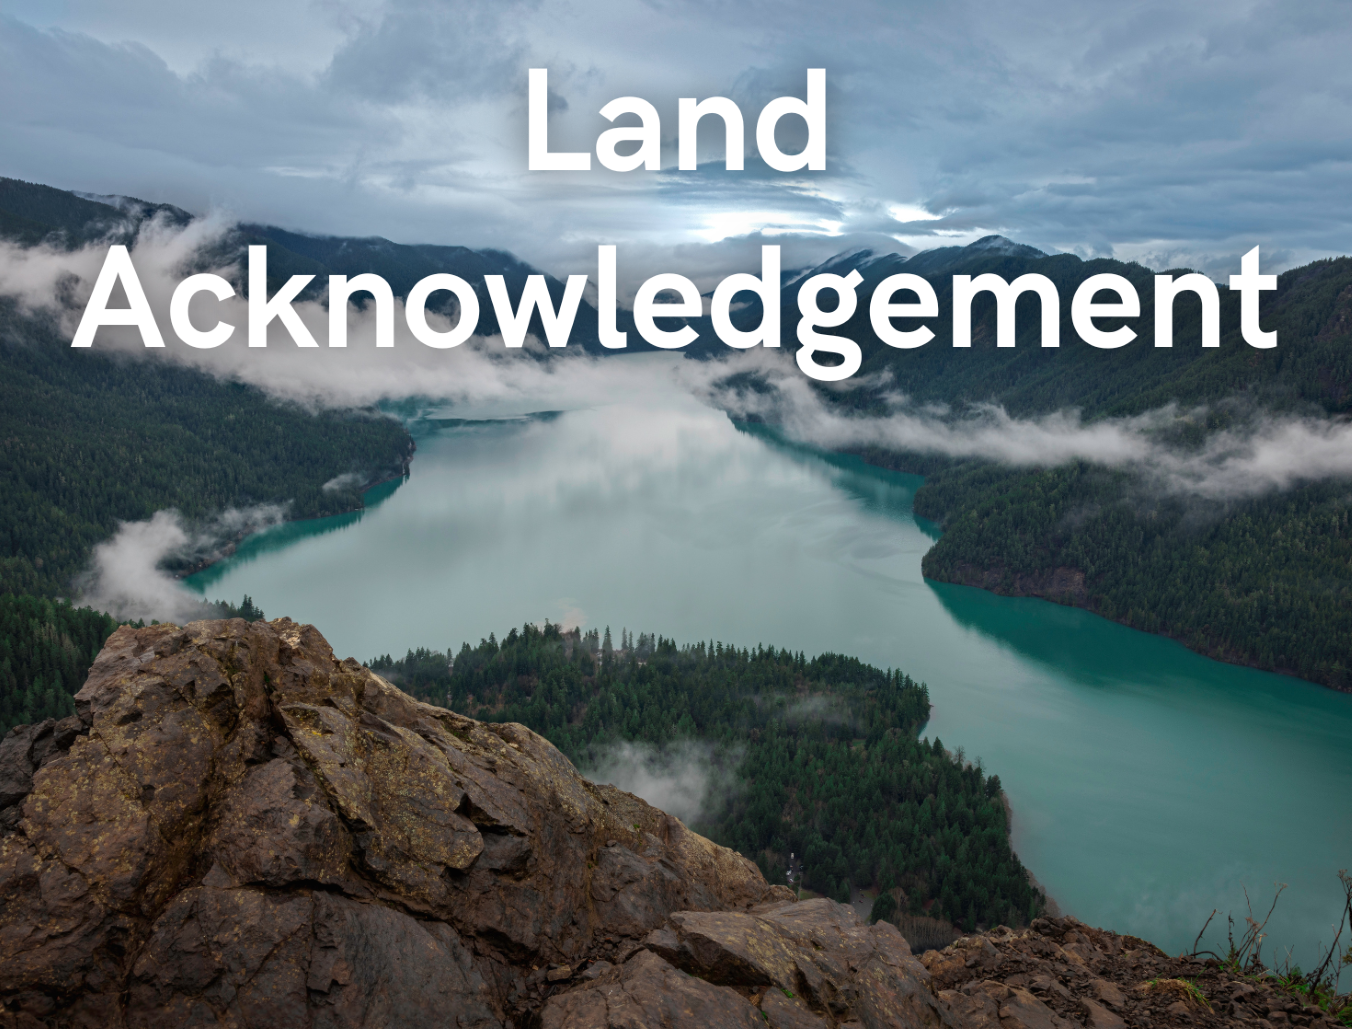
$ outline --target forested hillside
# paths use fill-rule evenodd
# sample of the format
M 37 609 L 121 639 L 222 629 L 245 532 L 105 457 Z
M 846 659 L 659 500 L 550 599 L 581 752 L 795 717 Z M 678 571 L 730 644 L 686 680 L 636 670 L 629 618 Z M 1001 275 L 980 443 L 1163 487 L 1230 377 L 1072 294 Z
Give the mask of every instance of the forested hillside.
M 922 561 L 925 576 L 1017 595 L 1028 594 L 1086 607 L 1129 626 L 1176 637 L 1191 648 L 1219 659 L 1290 673 L 1337 688 L 1352 689 L 1352 484 L 1331 481 L 1210 509 L 1176 498 L 1158 498 L 1138 491 L 1124 475 L 1077 463 L 1049 470 L 1011 471 L 967 464 L 931 475 L 915 497 L 916 512 L 944 525 L 944 534 Z
M 192 216 L 178 208 L 125 198 L 92 199 L 47 186 L 0 177 L 0 236 L 27 246 L 42 242 L 62 246 L 77 246 L 101 240 L 124 243 L 134 238 L 137 226 L 147 218 L 160 217 L 175 225 L 186 224 Z
M 402 473 L 411 455 L 413 443 L 400 424 L 371 412 L 314 414 L 269 400 L 261 391 L 164 362 L 124 360 L 93 350 L 73 351 L 48 320 L 22 314 L 11 301 L 0 301 L 0 405 L 4 440 L 0 452 L 0 592 L 69 596 L 73 577 L 87 565 L 92 546 L 113 534 L 119 522 L 147 519 L 159 509 L 175 508 L 192 521 L 230 508 L 285 503 L 289 517 L 309 517 L 361 508 L 361 485 Z M 131 234 L 139 220 L 155 215 L 181 221 L 184 212 L 128 200 L 113 206 L 41 186 L 0 179 L 0 215 L 20 220 L 41 238 L 64 245 Z M 0 235 L 17 224 L 0 218 Z
M 400 474 L 411 454 L 411 441 L 399 423 L 373 414 L 315 414 L 273 402 L 255 388 L 220 382 L 200 373 L 165 363 L 123 360 L 65 347 L 47 331 L 0 308 L 0 402 L 4 409 L 4 438 L 0 453 L 0 591 L 69 596 L 72 577 L 84 568 L 93 545 L 113 534 L 119 522 L 146 519 L 159 509 L 176 508 L 191 520 L 251 504 L 287 503 L 290 517 L 307 517 L 361 508 L 360 491 L 349 479 L 325 490 L 325 483 L 354 472 L 361 483 Z
M 1194 294 L 1182 293 L 1175 302 L 1173 347 L 1154 347 L 1154 269 L 1110 259 L 1083 260 L 1071 254 L 1045 255 L 994 236 L 964 248 L 944 248 L 908 258 L 864 252 L 831 262 L 805 273 L 861 271 L 857 313 L 836 332 L 858 341 L 865 354 L 858 381 L 885 372 L 885 387 L 835 391 L 838 403 L 859 409 L 877 409 L 883 392 L 901 392 L 915 400 L 951 403 L 997 401 L 1017 415 L 1075 406 L 1087 416 L 1133 414 L 1169 403 L 1207 404 L 1242 396 L 1265 407 L 1287 409 L 1307 404 L 1329 412 L 1352 412 L 1352 258 L 1326 259 L 1279 275 L 1277 290 L 1261 293 L 1261 327 L 1279 332 L 1279 346 L 1265 350 L 1251 348 L 1240 336 L 1239 295 L 1220 284 L 1220 348 L 1201 349 L 1201 304 Z M 1026 273 L 1044 274 L 1058 288 L 1060 347 L 1041 348 L 1041 300 L 1027 292 L 1018 300 L 1015 347 L 996 347 L 996 303 L 989 291 L 977 295 L 972 305 L 972 347 L 952 347 L 952 275 L 995 273 L 1009 282 Z M 900 351 L 881 342 L 872 330 L 867 300 L 881 280 L 900 272 L 916 273 L 932 284 L 939 302 L 939 316 L 925 319 L 891 319 L 898 330 L 928 326 L 936 336 L 921 348 Z M 1132 281 L 1141 301 L 1141 315 L 1133 319 L 1100 318 L 1094 323 L 1105 331 L 1129 324 L 1138 337 L 1118 350 L 1098 350 L 1081 341 L 1073 328 L 1070 308 L 1076 290 L 1090 275 L 1113 273 Z M 794 284 L 784 290 L 784 337 L 792 340 L 799 317 Z M 914 293 L 902 292 L 896 301 L 914 301 Z M 1174 269 L 1161 274 L 1182 275 L 1189 269 Z M 755 321 L 750 308 L 740 317 Z
M 360 509 L 362 484 L 405 472 L 413 443 L 399 423 L 370 412 L 315 414 L 271 401 L 255 388 L 227 383 L 167 362 L 136 361 L 93 351 L 73 351 L 47 319 L 21 313 L 10 299 L 0 302 L 0 603 L 0 729 L 68 714 L 95 655 L 118 623 L 111 616 L 53 598 L 70 597 L 95 545 L 113 535 L 120 522 L 142 520 L 165 508 L 175 508 L 192 524 L 231 509 L 260 504 L 283 504 L 289 517 L 306 517 Z M 129 242 L 147 217 L 183 225 L 190 216 L 176 208 L 120 198 L 91 199 L 47 187 L 0 179 L 0 236 L 24 245 L 77 246 L 94 241 Z M 246 597 L 241 605 L 218 601 L 214 611 L 222 616 L 262 617 Z
M 1075 407 L 1086 419 L 1137 414 L 1175 402 L 1200 413 L 1175 432 L 1171 444 L 1184 452 L 1220 430 L 1239 430 L 1275 413 L 1340 419 L 1352 412 L 1352 258 L 1326 259 L 1279 275 L 1277 291 L 1262 294 L 1261 327 L 1279 332 L 1276 349 L 1252 349 L 1239 336 L 1238 296 L 1221 286 L 1221 347 L 1200 348 L 1200 302 L 1187 293 L 1176 304 L 1174 346 L 1154 347 L 1153 272 L 1138 265 L 1040 253 L 996 238 L 904 258 L 854 254 L 818 271 L 862 271 L 861 297 L 886 276 L 904 270 L 926 276 L 940 298 L 940 317 L 925 320 L 937 337 L 918 350 L 895 350 L 876 340 L 864 305 L 844 329 L 866 352 L 861 376 L 874 375 L 871 386 L 826 394 L 838 409 L 861 416 L 888 412 L 887 396 L 900 392 L 917 402 L 995 402 L 1022 416 Z M 873 448 L 859 451 L 871 462 L 928 476 L 915 501 L 917 513 L 940 523 L 945 533 L 923 562 L 928 577 L 1083 606 L 1137 628 L 1171 635 L 1211 657 L 1294 673 L 1329 686 L 1352 689 L 1352 481 L 1335 479 L 1223 501 L 1159 492 L 1138 478 L 1086 463 L 1032 470 Z M 995 301 L 985 293 L 974 303 L 972 349 L 951 347 L 951 275 L 988 272 L 1011 280 L 1029 271 L 1046 275 L 1057 285 L 1062 304 L 1060 348 L 1040 348 L 1040 302 L 1030 293 L 1019 300 L 1016 347 L 995 347 Z M 1082 280 L 1104 271 L 1123 275 L 1138 286 L 1142 315 L 1130 322 L 1139 338 L 1117 351 L 1095 350 L 1079 340 L 1071 326 L 1070 301 Z M 1100 318 L 1099 328 L 1114 329 L 1121 321 Z M 797 315 L 785 308 L 786 333 Z M 899 328 L 914 328 L 919 322 L 892 321 Z
M 740 649 L 710 642 L 683 646 L 644 634 L 615 648 L 609 635 L 566 633 L 548 623 L 462 647 L 452 661 L 447 653 L 419 649 L 396 661 L 388 655 L 371 661 L 372 668 L 415 696 L 482 720 L 523 722 L 558 745 L 585 773 L 622 741 L 662 748 L 697 739 L 712 747 L 710 762 L 725 760 L 724 789 L 714 790 L 695 829 L 755 859 L 771 881 L 783 882 L 789 852 L 801 857 L 808 887 L 841 899 L 855 888 L 902 889 L 910 912 L 942 917 L 962 926 L 1023 923 L 1038 914 L 1044 901 L 1009 846 L 1009 827 L 998 777 L 944 751 L 941 741 L 917 738 L 930 710 L 927 688 L 900 672 L 881 670 L 839 655 L 806 656 L 772 648 Z
M 17 725 L 74 714 L 73 694 L 83 685 L 88 670 L 109 635 L 118 627 L 115 618 L 89 609 L 75 609 L 68 603 L 28 596 L 0 595 L 0 735 Z

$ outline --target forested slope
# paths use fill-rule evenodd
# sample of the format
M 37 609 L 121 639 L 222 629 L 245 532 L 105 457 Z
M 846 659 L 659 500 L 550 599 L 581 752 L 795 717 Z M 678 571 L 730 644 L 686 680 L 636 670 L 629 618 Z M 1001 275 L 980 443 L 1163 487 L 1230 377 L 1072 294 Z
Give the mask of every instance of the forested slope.
M 782 882 L 790 851 L 801 858 L 808 887 L 841 899 L 857 888 L 902 889 L 911 913 L 925 912 L 964 926 L 1022 923 L 1038 914 L 1044 902 L 1009 846 L 1009 827 L 998 778 L 944 750 L 940 741 L 917 738 L 929 715 L 928 689 L 899 671 L 884 671 L 840 655 L 806 656 L 772 648 L 739 649 L 712 642 L 681 646 L 670 640 L 644 635 L 617 649 L 606 636 L 529 625 L 454 654 L 419 649 L 398 660 L 377 657 L 370 666 L 410 694 L 482 720 L 522 722 L 548 738 L 584 770 L 601 762 L 616 744 L 635 741 L 661 749 L 695 739 L 713 747 L 708 759 L 720 784 L 693 828 L 755 859 L 772 882 Z
M 24 313 L 6 299 L 0 305 L 0 593 L 70 595 L 73 577 L 87 565 L 92 546 L 112 535 L 120 522 L 146 519 L 159 509 L 175 508 L 191 521 L 252 504 L 285 504 L 289 517 L 309 517 L 361 508 L 360 485 L 403 472 L 412 453 L 412 441 L 400 425 L 371 411 L 315 414 L 270 400 L 259 390 L 164 362 L 121 358 L 92 350 L 72 350 L 49 319 Z M 146 218 L 159 217 L 179 225 L 189 217 L 175 208 L 120 198 L 104 203 L 46 187 L 0 178 L 0 232 L 26 245 L 41 239 L 50 245 L 73 246 L 94 240 L 128 240 Z
M 316 415 L 274 402 L 252 387 L 220 382 L 198 372 L 158 362 L 122 360 L 66 347 L 47 330 L 0 308 L 0 403 L 3 407 L 3 444 L 0 448 L 0 591 L 69 596 L 72 577 L 86 565 L 92 545 L 112 535 L 120 521 L 143 520 L 162 508 L 176 508 L 191 520 L 230 508 L 267 503 L 287 504 L 290 517 L 309 517 L 361 508 L 361 495 L 354 484 L 324 489 L 325 483 L 352 472 L 366 482 L 401 473 L 411 455 L 412 442 L 400 424 L 372 413 Z
M 1276 415 L 1341 419 L 1352 413 L 1352 258 L 1326 259 L 1279 275 L 1277 291 L 1263 294 L 1259 318 L 1264 329 L 1278 331 L 1279 345 L 1264 351 L 1246 345 L 1239 334 L 1238 296 L 1221 286 L 1221 347 L 1200 348 L 1200 303 L 1188 293 L 1177 301 L 1173 348 L 1154 347 L 1153 271 L 1121 262 L 1042 255 L 999 238 L 913 257 L 853 255 L 820 270 L 862 270 L 861 297 L 888 274 L 910 270 L 931 280 L 940 299 L 940 317 L 925 320 L 937 337 L 919 350 L 897 351 L 876 340 L 864 305 L 844 329 L 866 352 L 861 376 L 875 375 L 872 386 L 828 394 L 833 406 L 859 416 L 885 414 L 890 394 L 954 405 L 995 401 L 1019 417 L 1074 407 L 1087 419 L 1138 414 L 1174 403 L 1187 417 L 1170 428 L 1167 443 L 1181 453 L 1195 451 L 1219 431 L 1243 432 Z M 1295 674 L 1337 688 L 1352 689 L 1352 480 L 1332 478 L 1275 491 L 1208 499 L 1157 488 L 1141 477 L 1082 462 L 1051 468 L 1011 468 L 988 462 L 866 448 L 860 454 L 878 464 L 928 476 L 915 501 L 917 513 L 941 523 L 945 533 L 923 561 L 924 573 L 933 578 L 1084 606 L 1137 628 L 1167 634 L 1212 657 Z M 1029 271 L 1047 275 L 1059 287 L 1062 333 L 1059 349 L 1040 348 L 1040 304 L 1031 293 L 1019 300 L 1016 347 L 995 347 L 995 301 L 983 293 L 973 305 L 973 348 L 951 347 L 951 275 L 988 272 L 1011 280 Z M 1139 338 L 1117 351 L 1091 349 L 1074 335 L 1069 310 L 1074 291 L 1086 277 L 1103 272 L 1121 274 L 1138 286 L 1142 315 L 1130 322 Z M 1099 328 L 1112 329 L 1122 322 L 1100 318 Z M 894 320 L 897 328 L 914 328 L 919 322 Z
M 916 512 L 943 524 L 944 534 L 921 563 L 927 577 L 1083 606 L 1130 626 L 1176 637 L 1193 649 L 1219 659 L 1290 673 L 1337 688 L 1352 689 L 1352 530 L 1349 525 L 1352 488 L 1346 482 L 1325 482 L 1210 509 L 1143 493 L 1122 475 L 1079 463 L 1048 470 L 1013 471 L 966 465 L 932 475 L 916 496 Z
M 71 596 L 96 544 L 113 535 L 120 522 L 144 520 L 166 507 L 178 510 L 191 526 L 228 510 L 262 504 L 284 505 L 288 517 L 307 517 L 361 509 L 361 485 L 406 471 L 413 441 L 398 423 L 372 412 L 314 413 L 272 401 L 256 388 L 221 381 L 167 362 L 141 361 L 70 347 L 49 319 L 21 312 L 10 299 L 0 302 L 0 729 L 67 714 L 95 655 L 117 623 L 111 616 L 56 599 Z M 175 208 L 122 198 L 88 198 L 47 187 L 0 178 L 0 236 L 24 246 L 74 247 L 94 242 L 131 242 L 147 218 L 183 225 L 191 216 Z M 216 603 L 218 614 L 262 617 L 246 597 L 243 604 Z
M 1327 412 L 1352 412 L 1352 257 L 1323 260 L 1280 274 L 1277 290 L 1261 293 L 1261 327 L 1279 332 L 1279 346 L 1265 350 L 1250 347 L 1241 338 L 1238 294 L 1220 284 L 1220 348 L 1201 348 L 1201 304 L 1194 294 L 1182 293 L 1175 302 L 1173 346 L 1155 347 L 1154 269 L 1110 259 L 1083 260 L 1071 254 L 1044 255 L 996 237 L 965 247 L 926 252 L 906 260 L 897 255 L 855 254 L 804 273 L 861 271 L 857 313 L 836 332 L 858 341 L 865 354 L 858 380 L 885 372 L 887 389 L 918 400 L 950 403 L 998 401 L 1015 415 L 1076 407 L 1089 417 L 1138 413 L 1175 401 L 1185 405 L 1214 403 L 1241 397 L 1269 408 L 1290 409 L 1305 405 Z M 952 275 L 994 273 L 1009 281 L 1031 272 L 1051 279 L 1059 294 L 1060 347 L 1040 347 L 1041 309 L 1037 295 L 1027 292 L 1018 300 L 1015 347 L 996 347 L 996 303 L 989 291 L 977 295 L 972 304 L 972 347 L 952 347 Z M 899 350 L 880 342 L 871 327 L 867 300 L 882 279 L 902 271 L 920 275 L 932 284 L 940 304 L 937 318 L 891 320 L 898 330 L 928 326 L 936 337 L 917 349 Z M 1138 337 L 1118 350 L 1095 349 L 1079 339 L 1072 325 L 1071 304 L 1076 290 L 1090 275 L 1113 273 L 1132 281 L 1141 301 L 1141 315 L 1133 319 L 1098 318 L 1094 324 L 1106 331 L 1128 324 Z M 836 391 L 839 403 L 878 410 L 879 388 Z M 799 317 L 795 287 L 784 289 L 784 336 L 792 340 Z M 902 292 L 896 301 L 914 301 L 914 293 Z M 1174 269 L 1162 274 L 1183 275 L 1189 269 Z
M 0 735 L 19 724 L 30 724 L 49 718 L 61 718 L 74 712 L 73 695 L 86 680 L 88 670 L 109 635 L 115 630 L 119 622 L 106 614 L 43 598 L 0 594 Z

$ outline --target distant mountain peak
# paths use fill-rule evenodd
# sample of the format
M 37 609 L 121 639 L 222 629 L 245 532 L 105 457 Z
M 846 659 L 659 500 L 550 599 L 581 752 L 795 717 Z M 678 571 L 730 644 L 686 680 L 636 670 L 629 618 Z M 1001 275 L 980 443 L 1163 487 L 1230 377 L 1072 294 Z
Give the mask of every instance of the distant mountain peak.
M 887 273 L 905 263 L 907 271 L 929 274 L 958 265 L 965 261 L 996 257 L 1013 257 L 1027 260 L 1048 257 L 1047 253 L 1029 245 L 1019 243 L 997 234 L 990 234 L 964 246 L 937 247 L 908 257 L 898 253 L 879 250 L 872 247 L 856 247 L 839 252 L 812 268 L 795 274 L 786 285 L 792 286 L 815 274 L 822 273 L 844 274 L 851 270 L 858 270 L 867 277 L 871 270 L 875 276 Z
M 115 210 L 137 222 L 160 216 L 167 217 L 172 224 L 183 226 L 192 221 L 194 215 L 172 204 L 155 203 L 124 195 L 112 194 L 102 194 L 80 191 L 69 191 L 75 196 L 88 201 L 101 204 Z
M 821 263 L 821 267 L 845 263 L 856 263 L 868 260 L 876 256 L 876 251 L 870 247 L 859 247 L 845 250 L 833 255 Z
M 849 271 L 857 270 L 866 275 L 874 268 L 883 264 L 898 265 L 908 259 L 904 256 L 892 251 L 882 252 L 871 247 L 860 247 L 842 251 L 807 269 L 789 273 L 785 283 L 785 288 L 792 288 L 812 276 L 821 273 L 848 274 Z
M 981 238 L 964 248 L 968 252 L 982 251 L 1026 257 L 1044 257 L 1048 255 L 1044 252 L 1028 245 L 1017 243 L 1001 235 L 993 234 Z

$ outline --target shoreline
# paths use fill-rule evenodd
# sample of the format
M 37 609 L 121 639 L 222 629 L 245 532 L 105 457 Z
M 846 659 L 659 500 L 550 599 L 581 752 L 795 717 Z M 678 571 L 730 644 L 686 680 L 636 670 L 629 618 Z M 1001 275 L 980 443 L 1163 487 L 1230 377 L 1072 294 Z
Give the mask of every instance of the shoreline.
M 1003 567 L 980 568 L 974 565 L 965 565 L 957 570 L 962 578 L 941 578 L 924 571 L 924 562 L 933 548 L 922 557 L 922 577 L 929 581 L 977 588 L 998 596 L 1013 597 L 1028 597 L 1082 610 L 1108 621 L 1149 635 L 1167 638 L 1208 659 L 1222 663 L 1288 677 L 1338 693 L 1352 694 L 1352 684 L 1345 685 L 1308 678 L 1293 669 L 1264 666 L 1247 654 L 1221 648 L 1212 640 L 1201 646 L 1166 628 L 1159 630 L 1145 629 L 1099 610 L 1080 570 L 1067 567 L 1053 569 L 1040 578 L 1045 581 L 1033 582 L 1031 578 L 1014 577 L 1013 591 L 999 588 L 1009 575 Z M 904 474 L 926 476 L 926 471 L 901 466 L 904 455 L 894 452 L 868 449 L 847 449 L 831 452 L 856 457 L 873 467 Z M 925 468 L 927 462 L 922 457 L 914 462 L 914 467 Z M 927 519 L 937 525 L 942 533 L 943 523 Z M 922 517 L 915 512 L 913 503 L 912 516 Z
M 366 510 L 364 499 L 366 493 L 386 483 L 409 477 L 413 454 L 411 451 L 404 461 L 400 471 L 383 476 L 366 484 L 358 491 L 363 500 L 362 505 L 347 510 L 316 515 L 309 515 L 284 519 L 276 525 L 283 525 L 359 513 Z M 237 534 L 226 542 L 211 558 L 200 561 L 186 569 L 173 573 L 173 579 L 180 581 L 207 569 L 234 555 L 240 544 L 262 529 L 251 529 Z M 416 442 L 412 449 L 416 450 Z
M 942 578 L 922 572 L 923 577 L 930 581 L 979 589 L 997 596 L 1016 598 L 1027 597 L 1085 611 L 1105 620 L 1136 631 L 1173 640 L 1192 652 L 1208 659 L 1235 666 L 1283 676 L 1339 693 L 1352 694 L 1352 687 L 1306 678 L 1294 670 L 1280 667 L 1266 667 L 1244 654 L 1225 650 L 1211 642 L 1204 648 L 1167 629 L 1156 631 L 1144 629 L 1125 620 L 1113 617 L 1098 609 L 1086 588 L 1070 591 L 1055 588 L 1070 574 L 1083 581 L 1083 573 L 1075 569 L 1057 568 L 1047 576 L 1047 585 L 1041 588 L 1035 585 L 1024 588 L 1019 585 L 1020 579 L 1015 576 L 1015 590 L 1007 590 L 986 583 L 992 578 L 1003 581 L 1007 575 L 1002 568 L 979 569 L 969 565 L 961 569 L 965 573 L 968 569 L 981 574 L 965 574 L 960 578 Z

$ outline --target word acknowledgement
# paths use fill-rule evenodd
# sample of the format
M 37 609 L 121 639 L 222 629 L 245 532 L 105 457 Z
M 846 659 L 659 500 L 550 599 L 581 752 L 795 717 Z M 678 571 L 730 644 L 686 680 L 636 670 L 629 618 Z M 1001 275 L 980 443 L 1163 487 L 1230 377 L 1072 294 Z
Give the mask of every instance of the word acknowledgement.
M 810 276 L 798 286 L 797 363 L 804 374 L 821 381 L 840 381 L 853 375 L 862 363 L 862 350 L 853 338 L 820 331 L 845 325 L 857 312 L 862 275 L 856 269 L 844 276 L 826 273 Z M 727 346 L 738 349 L 781 346 L 781 262 L 779 246 L 764 245 L 760 276 L 742 272 L 725 277 L 713 292 L 709 314 L 715 334 Z M 1028 273 L 1008 282 L 996 274 L 952 277 L 952 345 L 961 348 L 971 347 L 971 305 L 980 293 L 991 292 L 997 305 L 997 348 L 1015 346 L 1015 302 L 1028 291 L 1041 301 L 1041 347 L 1060 346 L 1060 297 L 1049 277 Z M 503 275 L 484 275 L 484 285 L 506 347 L 523 347 L 534 312 L 538 312 L 549 347 L 566 347 L 589 276 L 570 274 L 556 309 L 543 274 L 532 274 L 514 309 Z M 164 347 L 163 337 L 125 245 L 110 248 L 71 346 L 90 347 L 100 325 L 138 327 L 145 347 Z M 480 296 L 464 278 L 442 272 L 416 282 L 402 305 L 410 334 L 425 346 L 455 348 L 476 333 L 480 316 Z M 901 349 L 919 348 L 935 337 L 929 326 L 899 329 L 892 320 L 937 319 L 940 305 L 932 284 L 919 275 L 902 273 L 887 277 L 874 288 L 868 306 L 871 329 L 884 344 Z M 663 273 L 647 279 L 635 294 L 633 321 L 644 341 L 661 349 L 682 349 L 700 336 L 691 325 L 664 330 L 658 318 L 692 319 L 703 316 L 703 300 L 694 282 L 678 273 Z M 1079 337 L 1094 348 L 1115 349 L 1132 341 L 1137 334 L 1125 324 L 1108 331 L 1096 326 L 1096 318 L 1130 319 L 1140 317 L 1140 299 L 1131 281 L 1114 273 L 1089 276 L 1077 289 L 1071 304 L 1072 323 Z M 269 325 L 277 320 L 299 347 L 316 348 L 320 345 L 292 304 L 315 276 L 295 275 L 273 296 L 268 298 L 266 246 L 250 246 L 248 264 L 248 346 L 267 347 Z M 397 304 L 389 283 L 377 274 L 332 275 L 328 284 L 328 347 L 347 347 L 348 303 L 355 294 L 368 293 L 375 304 L 376 348 L 394 347 Z M 1203 348 L 1220 346 L 1219 294 L 1215 282 L 1200 273 L 1155 276 L 1155 347 L 1172 347 L 1174 300 L 1189 291 L 1201 299 Z M 175 288 L 170 305 L 171 328 L 186 345 L 207 350 L 231 339 L 237 326 L 219 320 L 211 329 L 198 329 L 188 314 L 193 297 L 204 291 L 223 301 L 235 296 L 235 288 L 221 276 L 204 272 L 187 277 Z M 1242 273 L 1230 277 L 1229 286 L 1241 294 L 1241 332 L 1247 344 L 1264 349 L 1277 346 L 1276 332 L 1264 332 L 1259 325 L 1259 292 L 1277 288 L 1277 276 L 1259 274 L 1259 247 L 1255 247 L 1242 258 Z M 604 348 L 626 348 L 629 333 L 617 329 L 616 246 L 598 246 L 598 335 Z M 439 290 L 454 295 L 459 313 L 450 329 L 439 329 L 428 323 L 427 302 Z M 739 293 L 757 294 L 761 302 L 761 321 L 754 328 L 733 325 L 732 306 Z M 108 302 L 120 282 L 130 306 L 110 309 Z M 836 303 L 824 311 L 818 300 L 824 292 L 835 295 Z M 822 364 L 815 357 L 822 352 L 837 355 L 840 363 Z M 1097 300 L 1100 291 L 1117 295 L 1114 303 Z M 673 292 L 679 299 L 658 299 Z

